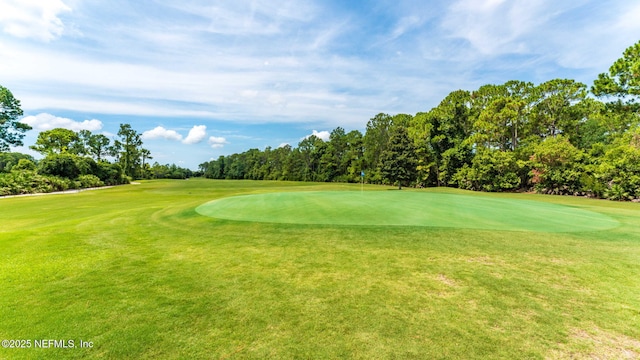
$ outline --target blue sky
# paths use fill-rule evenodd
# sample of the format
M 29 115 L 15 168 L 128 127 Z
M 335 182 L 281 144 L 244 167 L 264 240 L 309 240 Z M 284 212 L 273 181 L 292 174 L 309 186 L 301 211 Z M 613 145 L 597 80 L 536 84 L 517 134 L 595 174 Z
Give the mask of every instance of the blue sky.
M 378 113 L 415 113 L 431 109 L 450 92 L 459 89 L 473 90 L 484 84 L 499 84 L 511 80 L 525 80 L 537 84 L 555 78 L 571 78 L 591 85 L 598 73 L 605 72 L 624 50 L 640 39 L 640 1 L 474 0 L 431 1 L 392 0 L 362 1 L 323 0 L 273 1 L 135 0 L 0 0 L 0 85 L 9 88 L 22 103 L 26 122 L 34 126 L 25 139 L 25 146 L 33 145 L 39 131 L 57 127 L 88 130 L 114 137 L 120 123 L 128 123 L 141 134 L 155 161 L 197 169 L 198 164 L 223 155 L 287 143 L 294 145 L 313 132 L 322 137 L 337 126 L 364 131 L 367 121 Z M 32 153 L 27 147 L 12 150 Z

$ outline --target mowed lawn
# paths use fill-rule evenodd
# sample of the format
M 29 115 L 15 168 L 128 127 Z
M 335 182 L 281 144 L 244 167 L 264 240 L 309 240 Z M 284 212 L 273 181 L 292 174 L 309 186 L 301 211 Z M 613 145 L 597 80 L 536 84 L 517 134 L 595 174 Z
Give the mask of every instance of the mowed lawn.
M 357 194 L 361 185 L 202 180 L 193 179 L 185 181 L 156 181 L 80 193 L 0 199 L 0 340 L 30 340 L 31 348 L 0 348 L 0 359 L 64 358 L 207 359 L 321 358 L 538 359 L 631 359 L 640 357 L 640 204 L 537 195 L 473 193 L 450 189 L 394 190 L 386 187 L 365 186 L 365 194 L 376 191 L 400 198 L 452 194 L 486 212 L 479 204 L 525 204 L 552 209 L 549 220 L 529 210 L 534 227 L 527 230 L 450 226 L 346 224 L 238 221 L 202 215 L 195 209 L 210 201 L 240 195 L 293 192 L 345 191 L 345 197 Z M 603 221 L 593 228 L 575 215 L 576 229 L 561 228 L 562 209 Z M 394 217 L 401 208 L 392 200 L 378 202 L 381 209 L 392 204 Z M 407 205 L 407 217 L 415 216 L 415 203 Z M 556 230 L 543 231 L 547 220 Z M 451 211 L 452 224 L 459 215 Z

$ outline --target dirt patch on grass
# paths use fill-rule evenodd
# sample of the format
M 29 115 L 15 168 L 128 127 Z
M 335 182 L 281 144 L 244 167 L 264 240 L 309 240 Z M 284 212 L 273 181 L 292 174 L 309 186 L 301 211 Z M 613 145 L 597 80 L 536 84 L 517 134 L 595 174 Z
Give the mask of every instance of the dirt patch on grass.
M 436 280 L 450 287 L 458 287 L 458 285 L 456 281 L 450 278 L 449 278 L 443 274 L 439 274 L 436 276 Z
M 593 328 L 589 330 L 574 329 L 571 333 L 566 344 L 562 344 L 559 349 L 552 352 L 546 359 L 584 359 L 597 360 L 630 359 L 640 359 L 640 340 L 629 337 L 624 335 L 612 333 L 598 328 Z

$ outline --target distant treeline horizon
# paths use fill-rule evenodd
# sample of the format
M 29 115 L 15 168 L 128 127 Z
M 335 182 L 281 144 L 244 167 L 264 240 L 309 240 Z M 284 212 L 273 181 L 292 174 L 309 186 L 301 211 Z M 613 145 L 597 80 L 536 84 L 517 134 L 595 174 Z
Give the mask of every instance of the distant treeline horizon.
M 474 91 L 460 90 L 453 91 L 431 110 L 413 115 L 379 113 L 368 121 L 364 135 L 358 129 L 347 132 L 341 127 L 334 128 L 327 142 L 313 135 L 301 140 L 295 148 L 289 145 L 277 148 L 252 149 L 199 164 L 200 169 L 207 178 L 336 182 L 355 182 L 407 186 L 448 186 L 479 191 L 511 191 L 534 190 L 542 193 L 579 195 L 624 200 L 640 199 L 640 73 L 640 41 L 626 50 L 623 56 L 612 65 L 608 73 L 600 74 L 591 87 L 571 79 L 554 79 L 537 85 L 516 80 L 499 85 L 485 85 Z

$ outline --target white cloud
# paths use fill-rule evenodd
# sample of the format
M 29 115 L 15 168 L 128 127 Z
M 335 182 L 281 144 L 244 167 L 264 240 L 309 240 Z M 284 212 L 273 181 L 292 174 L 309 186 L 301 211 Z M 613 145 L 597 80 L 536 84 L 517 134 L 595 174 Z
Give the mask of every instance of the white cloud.
M 206 126 L 204 125 L 195 125 L 189 132 L 187 136 L 183 141 L 184 144 L 195 144 L 201 142 L 206 136 Z
M 153 129 L 143 132 L 142 139 L 148 140 L 155 139 L 159 139 L 163 138 L 163 139 L 179 141 L 182 140 L 182 135 L 173 130 L 169 130 L 161 126 L 159 126 Z
M 162 126 L 158 126 L 154 129 L 143 132 L 142 138 L 146 140 L 159 139 L 163 139 L 176 141 L 180 141 L 185 144 L 191 145 L 192 144 L 196 144 L 202 141 L 206 136 L 206 125 L 196 125 L 191 128 L 186 138 L 183 139 L 183 136 L 181 134 L 174 130 L 167 129 Z
M 260 93 L 256 90 L 244 90 L 240 93 L 242 97 L 252 99 L 256 97 Z
M 394 39 L 400 37 L 408 31 L 421 25 L 423 21 L 419 17 L 415 16 L 409 16 L 401 19 L 393 31 L 392 36 Z
M 329 141 L 330 137 L 330 132 L 328 131 L 322 131 L 318 132 L 317 130 L 313 130 L 311 134 L 304 137 L 301 139 L 306 139 L 310 137 L 311 136 L 315 136 L 323 140 L 324 141 Z
M 223 137 L 218 137 L 212 136 L 210 137 L 209 138 L 209 144 L 210 144 L 212 148 L 217 149 L 217 148 L 221 148 L 226 144 L 228 144 L 227 140 Z
M 5 33 L 21 38 L 33 38 L 47 42 L 59 38 L 63 33 L 65 29 L 65 25 L 59 17 L 61 13 L 68 12 L 72 9 L 60 0 L 3 0 L 1 4 L 2 8 L 0 12 L 0 25 Z
M 230 35 L 275 35 L 298 23 L 311 20 L 318 12 L 311 2 L 288 1 L 275 3 L 271 1 L 247 1 L 225 2 L 213 5 L 206 2 L 180 1 L 165 1 L 165 5 L 170 6 L 180 11 L 206 19 L 209 25 L 205 30 L 212 33 Z
M 57 11 L 57 17 L 64 22 L 63 33 L 49 32 L 55 36 L 65 35 L 65 39 L 52 46 L 14 39 L 7 35 L 0 42 L 0 78 L 20 99 L 25 110 L 33 114 L 48 109 L 62 109 L 75 112 L 163 118 L 189 118 L 206 125 L 210 121 L 226 121 L 233 124 L 303 123 L 305 128 L 362 128 L 375 113 L 414 113 L 434 107 L 449 92 L 459 88 L 471 90 L 484 83 L 505 81 L 510 78 L 537 82 L 556 77 L 571 76 L 586 82 L 605 70 L 640 33 L 637 24 L 638 7 L 620 0 L 604 5 L 594 1 L 562 2 L 547 0 L 462 0 L 431 2 L 427 5 L 414 1 L 376 2 L 369 13 L 343 11 L 321 2 L 312 3 L 255 1 L 219 2 L 157 0 L 157 17 L 150 18 L 135 7 L 114 7 L 105 2 L 84 2 L 76 9 L 72 0 L 0 0 L 0 33 L 10 17 L 3 4 L 10 3 L 9 8 L 52 8 L 65 2 L 74 12 Z M 73 24 L 83 31 L 82 42 L 66 35 Z M 577 65 L 590 64 L 599 71 L 568 73 Z M 515 53 L 528 55 L 516 60 L 498 57 Z M 185 144 L 191 141 L 187 129 L 179 131 Z M 385 22 L 379 23 L 376 16 L 383 12 Z M 572 8 L 582 9 L 581 13 L 567 11 Z
M 278 147 L 278 148 L 282 148 L 287 146 L 291 146 L 290 145 L 289 143 L 281 143 Z
M 21 119 L 20 121 L 29 125 L 36 131 L 44 131 L 56 128 L 63 128 L 75 131 L 85 130 L 94 131 L 102 129 L 103 125 L 101 121 L 96 119 L 86 120 L 80 122 L 70 119 L 56 116 L 46 113 L 41 113 L 34 116 L 27 116 Z
M 534 32 L 538 29 L 561 9 L 556 6 L 555 11 L 550 11 L 549 0 L 540 0 L 536 1 L 526 0 L 505 1 L 501 0 L 459 0 L 452 5 L 443 21 L 444 28 L 450 31 L 453 36 L 462 38 L 470 42 L 472 46 L 482 53 L 488 55 L 496 55 L 506 53 L 521 53 L 527 50 L 519 39 L 523 36 Z

